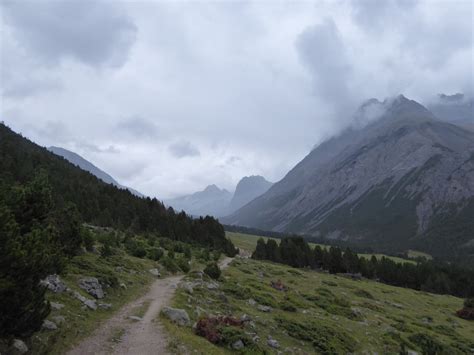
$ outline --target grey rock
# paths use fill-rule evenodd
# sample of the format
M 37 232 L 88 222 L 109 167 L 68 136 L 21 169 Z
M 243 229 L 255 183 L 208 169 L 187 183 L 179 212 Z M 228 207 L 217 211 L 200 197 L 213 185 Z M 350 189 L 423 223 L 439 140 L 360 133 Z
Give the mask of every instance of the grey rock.
M 161 275 L 160 271 L 156 268 L 153 268 L 148 270 L 150 274 L 151 274 L 156 277 L 160 277 Z
M 216 282 L 208 282 L 206 285 L 207 289 L 212 290 L 218 289 L 219 288 L 219 284 Z
M 42 326 L 43 329 L 51 331 L 56 330 L 58 329 L 57 325 L 53 322 L 48 320 L 44 320 Z
M 272 183 L 268 181 L 262 176 L 246 176 L 241 179 L 238 183 L 235 190 L 234 195 L 230 203 L 229 209 L 229 213 L 232 213 L 264 193 L 272 186 Z
M 248 300 L 248 304 L 252 306 L 256 305 L 256 301 L 255 300 L 251 298 L 251 299 Z
M 188 294 L 193 294 L 193 284 L 190 282 L 182 282 L 180 285 L 180 287 L 184 289 Z
M 96 300 L 88 299 L 79 293 L 79 292 L 70 290 L 73 297 L 77 299 L 81 302 L 88 308 L 92 310 L 96 310 L 97 308 Z
M 64 324 L 62 323 L 66 322 L 66 318 L 63 316 L 59 315 L 57 316 L 53 316 L 52 319 L 54 322 L 54 323 L 59 324 Z
M 51 291 L 55 293 L 61 293 L 65 291 L 66 291 L 67 287 L 65 283 L 60 279 L 59 275 L 55 274 L 51 274 L 53 275 L 48 275 L 44 280 L 40 281 L 40 284 L 46 287 Z
M 98 308 L 106 310 L 110 309 L 112 306 L 112 304 L 108 303 L 99 303 L 98 306 Z
M 240 350 L 244 348 L 245 346 L 242 340 L 238 339 L 240 340 L 238 340 L 232 344 L 232 348 L 235 350 Z
M 128 318 L 135 321 L 141 321 L 142 319 L 141 317 L 135 316 L 131 315 L 133 316 L 129 316 Z
M 125 283 L 120 283 L 119 287 L 120 285 L 120 288 L 125 289 L 127 289 L 127 287 Z
M 252 319 L 249 315 L 245 314 L 243 314 L 240 318 L 241 321 L 244 322 L 250 322 Z
M 262 305 L 258 305 L 257 308 L 258 310 L 262 312 L 266 312 L 267 313 L 272 311 L 272 308 L 269 306 Z
M 23 354 L 27 353 L 29 349 L 28 348 L 27 346 L 22 340 L 18 339 L 14 339 L 12 346 L 12 353 L 15 354 Z
M 104 293 L 101 285 L 97 278 L 93 277 L 87 277 L 79 280 L 79 287 L 95 298 L 97 299 L 101 299 L 104 297 Z
M 65 307 L 64 304 L 54 302 L 50 302 L 51 308 L 54 310 L 60 310 Z
M 271 337 L 270 335 L 267 340 L 267 344 L 271 347 L 277 349 L 280 347 L 279 342 Z
M 88 299 L 83 302 L 85 306 L 86 306 L 90 309 L 92 310 L 96 310 L 97 309 L 97 305 L 95 300 L 92 300 Z
M 190 325 L 190 319 L 188 314 L 185 310 L 168 307 L 164 307 L 161 312 L 165 316 L 173 322 L 181 326 L 186 326 Z

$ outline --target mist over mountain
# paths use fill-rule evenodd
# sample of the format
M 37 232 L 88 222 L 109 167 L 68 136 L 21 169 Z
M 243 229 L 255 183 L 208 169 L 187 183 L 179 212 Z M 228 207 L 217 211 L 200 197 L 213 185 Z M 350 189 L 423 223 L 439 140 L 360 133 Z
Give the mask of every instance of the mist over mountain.
M 229 206 L 229 214 L 235 211 L 254 199 L 259 196 L 266 192 L 273 184 L 261 176 L 256 176 L 252 175 L 254 176 L 243 177 L 239 182 L 236 187 L 234 194 Z
M 312 151 L 280 181 L 276 183 L 264 194 L 223 220 L 226 223 L 276 231 L 293 232 L 333 239 L 349 240 L 359 244 L 389 250 L 398 250 L 415 245 L 434 254 L 451 253 L 474 242 L 472 234 L 474 209 L 474 133 L 456 125 L 440 121 L 425 106 L 401 96 L 381 102 L 375 99 L 367 101 L 356 113 L 353 126 L 339 135 L 321 144 Z
M 272 184 L 263 177 L 253 175 L 244 177 L 239 181 L 233 194 L 225 189 L 221 189 L 214 185 L 207 186 L 205 190 L 165 201 L 166 204 L 171 206 L 177 210 L 183 210 L 195 216 L 200 216 L 211 215 L 217 217 L 221 217 L 229 215 L 241 207 L 267 191 Z
M 474 98 L 470 98 L 461 93 L 451 95 L 439 94 L 434 102 L 431 102 L 428 107 L 438 119 L 449 122 L 474 130 Z
M 218 217 L 226 215 L 228 212 L 228 206 L 232 198 L 232 194 L 226 189 L 221 189 L 215 185 L 209 185 L 203 190 L 192 194 L 170 199 L 164 201 L 166 205 L 172 206 L 175 210 L 179 211 L 183 210 L 192 215 L 197 216 L 204 216 L 209 215 Z
M 89 172 L 106 183 L 111 184 L 117 187 L 129 190 L 133 194 L 139 197 L 144 197 L 144 195 L 137 191 L 131 188 L 124 186 L 119 183 L 111 176 L 99 168 L 76 153 L 60 147 L 51 146 L 47 149 L 55 154 L 60 156 L 64 158 L 73 164 L 84 170 Z

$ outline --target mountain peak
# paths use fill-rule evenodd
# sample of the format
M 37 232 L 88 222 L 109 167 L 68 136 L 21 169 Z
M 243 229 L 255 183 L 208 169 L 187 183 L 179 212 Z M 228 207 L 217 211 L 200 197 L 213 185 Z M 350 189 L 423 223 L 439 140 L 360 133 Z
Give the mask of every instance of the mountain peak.
M 388 98 L 384 100 L 383 105 L 387 112 L 394 114 L 408 114 L 423 113 L 431 115 L 430 111 L 428 110 L 422 105 L 416 101 L 408 99 L 402 94 L 392 98 Z

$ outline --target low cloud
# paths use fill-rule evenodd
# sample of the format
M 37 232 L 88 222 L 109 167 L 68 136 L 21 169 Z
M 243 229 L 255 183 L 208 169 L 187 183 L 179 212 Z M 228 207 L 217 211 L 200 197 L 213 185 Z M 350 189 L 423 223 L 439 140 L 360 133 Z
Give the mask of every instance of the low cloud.
M 172 155 L 177 158 L 191 157 L 195 157 L 200 155 L 200 152 L 198 148 L 193 145 L 188 141 L 182 141 L 171 144 L 168 148 L 169 150 Z

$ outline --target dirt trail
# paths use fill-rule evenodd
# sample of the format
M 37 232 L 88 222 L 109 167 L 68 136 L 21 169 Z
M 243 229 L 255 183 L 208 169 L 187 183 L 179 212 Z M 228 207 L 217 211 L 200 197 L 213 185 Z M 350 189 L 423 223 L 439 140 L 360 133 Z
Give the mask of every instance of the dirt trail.
M 173 296 L 178 284 L 185 275 L 180 275 L 157 280 L 152 284 L 149 291 L 145 295 L 121 308 L 118 312 L 97 329 L 91 337 L 85 339 L 73 349 L 66 354 L 70 355 L 105 354 L 130 354 L 137 355 L 166 354 L 167 338 L 164 330 L 161 324 L 155 320 L 162 307 L 168 304 Z M 145 314 L 140 321 L 131 320 L 129 316 L 134 315 L 133 310 L 149 302 L 150 304 Z M 232 260 L 231 258 L 226 258 L 219 263 L 222 270 L 226 268 Z

